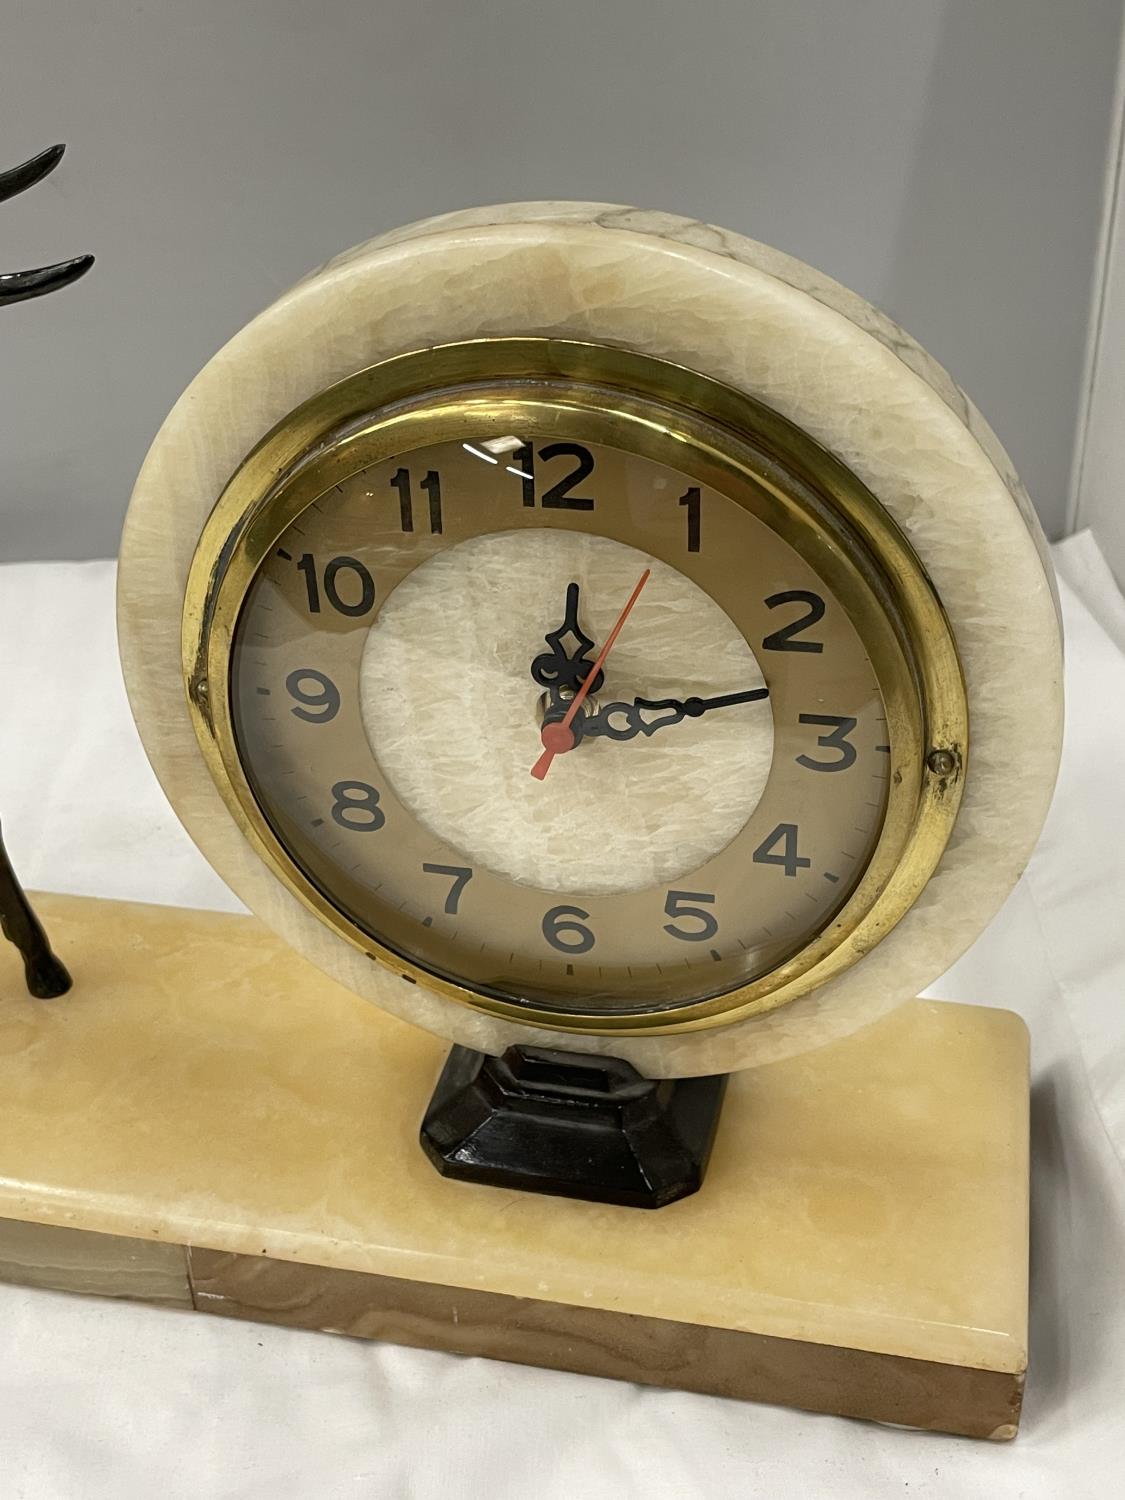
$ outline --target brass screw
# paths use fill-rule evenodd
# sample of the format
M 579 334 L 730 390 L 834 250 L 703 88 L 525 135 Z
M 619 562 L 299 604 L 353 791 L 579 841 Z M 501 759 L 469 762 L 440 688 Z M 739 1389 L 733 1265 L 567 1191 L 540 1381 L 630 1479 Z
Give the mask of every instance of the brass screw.
M 957 767 L 957 759 L 953 753 L 946 749 L 935 749 L 930 752 L 927 762 L 929 768 L 936 776 L 947 777 L 953 774 Z

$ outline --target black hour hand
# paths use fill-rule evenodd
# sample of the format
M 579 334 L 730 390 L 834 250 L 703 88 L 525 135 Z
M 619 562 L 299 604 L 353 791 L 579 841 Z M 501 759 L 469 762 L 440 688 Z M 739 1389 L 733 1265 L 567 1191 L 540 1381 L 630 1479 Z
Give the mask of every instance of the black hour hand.
M 565 617 L 562 626 L 544 636 L 550 651 L 537 655 L 530 666 L 533 681 L 550 690 L 553 706 L 556 710 L 578 691 L 595 663 L 589 657 L 596 643 L 582 630 L 578 620 L 579 600 L 579 583 L 571 582 L 567 587 Z M 599 672 L 589 690 L 596 692 L 604 681 L 604 673 Z
M 642 735 L 649 737 L 661 729 L 681 722 L 687 718 L 698 718 L 713 710 L 768 699 L 769 689 L 763 688 L 705 698 L 694 696 L 681 700 L 671 698 L 660 700 L 633 699 L 632 703 L 616 702 L 603 705 L 595 714 L 579 715 L 573 727 L 579 730 L 579 738 L 599 737 L 624 742 Z

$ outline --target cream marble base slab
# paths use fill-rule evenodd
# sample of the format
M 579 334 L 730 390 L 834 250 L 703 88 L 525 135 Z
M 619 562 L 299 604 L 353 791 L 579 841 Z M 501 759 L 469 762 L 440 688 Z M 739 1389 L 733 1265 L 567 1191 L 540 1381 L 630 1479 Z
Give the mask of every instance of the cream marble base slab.
M 40 914 L 77 983 L 65 999 L 39 1003 L 25 996 L 14 950 L 0 950 L 0 1280 L 115 1295 L 989 1437 L 1015 1435 L 1027 1354 L 1028 1058 L 1024 1024 L 1010 1012 L 916 1000 L 846 1040 L 733 1078 L 704 1191 L 652 1214 L 444 1181 L 416 1145 L 417 1130 L 446 1046 L 339 988 L 251 918 L 44 895 Z

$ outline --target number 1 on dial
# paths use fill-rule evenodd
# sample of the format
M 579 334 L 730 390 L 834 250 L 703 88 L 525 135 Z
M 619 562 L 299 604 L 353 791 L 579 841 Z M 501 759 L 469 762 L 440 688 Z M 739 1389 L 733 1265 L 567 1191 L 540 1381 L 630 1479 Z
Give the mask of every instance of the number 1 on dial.
M 698 553 L 700 549 L 701 515 L 701 492 L 699 486 L 691 486 L 678 501 L 679 505 L 687 508 L 687 549 L 689 553 Z

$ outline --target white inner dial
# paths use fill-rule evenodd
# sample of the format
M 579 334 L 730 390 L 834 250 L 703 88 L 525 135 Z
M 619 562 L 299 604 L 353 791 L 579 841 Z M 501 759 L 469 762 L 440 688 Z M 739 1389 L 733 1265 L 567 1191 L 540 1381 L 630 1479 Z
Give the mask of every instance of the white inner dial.
M 365 641 L 359 703 L 371 749 L 401 801 L 421 823 L 476 864 L 540 890 L 597 895 L 636 891 L 674 880 L 716 855 L 740 832 L 762 797 L 773 757 L 773 722 L 768 699 L 734 707 L 624 742 L 592 737 L 555 759 L 546 784 L 528 774 L 539 753 L 542 689 L 530 676 L 531 662 L 549 648 L 544 636 L 564 626 L 568 585 L 579 584 L 578 624 L 594 643 L 589 658 L 595 658 L 645 567 L 652 574 L 611 653 L 594 708 L 635 699 L 709 697 L 763 687 L 763 674 L 753 651 L 722 608 L 678 570 L 629 546 L 599 535 L 543 527 L 475 537 L 445 549 L 410 572 L 384 603 Z

